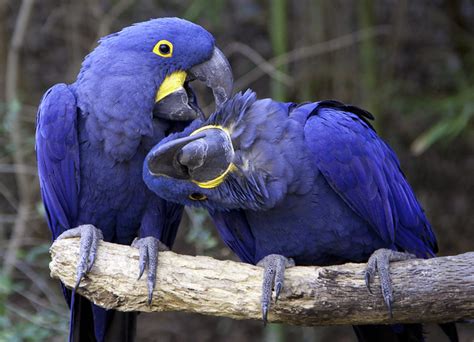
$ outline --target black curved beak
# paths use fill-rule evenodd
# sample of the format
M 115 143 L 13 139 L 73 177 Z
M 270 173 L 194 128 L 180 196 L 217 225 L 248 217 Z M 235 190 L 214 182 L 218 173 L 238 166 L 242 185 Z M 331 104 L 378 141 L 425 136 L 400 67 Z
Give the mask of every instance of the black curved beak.
M 159 145 L 151 150 L 146 159 L 148 169 L 152 175 L 159 176 L 166 176 L 178 179 L 189 179 L 188 170 L 178 163 L 177 156 L 183 147 L 190 142 L 206 137 L 204 133 L 194 135 L 178 139 Z
M 233 160 L 234 152 L 230 139 L 223 130 L 215 128 L 210 128 L 184 138 L 174 140 L 159 146 L 150 152 L 147 158 L 147 165 L 151 174 L 158 176 L 165 176 L 177 179 L 188 179 L 199 185 L 214 180 L 226 173 Z
M 218 108 L 231 97 L 233 86 L 233 77 L 230 65 L 224 54 L 215 46 L 211 59 L 190 69 L 189 72 L 193 77 L 205 83 L 207 87 L 212 89 L 216 104 L 216 108 Z
M 200 108 L 198 107 L 194 93 L 187 83 L 183 86 L 172 93 L 155 103 L 153 110 L 153 116 L 159 118 L 168 119 L 166 120 L 184 121 L 193 120 L 197 118 L 206 119 Z
M 170 83 L 173 84 L 173 91 L 157 101 L 153 109 L 153 116 L 170 120 L 186 121 L 195 119 L 199 117 L 204 118 L 203 112 L 199 109 L 194 93 L 188 83 L 196 79 L 203 82 L 211 89 L 212 89 L 217 109 L 230 98 L 233 87 L 233 80 L 232 71 L 229 63 L 222 52 L 216 47 L 214 47 L 212 57 L 207 61 L 193 67 L 186 72 L 186 78 L 176 81 L 173 75 L 168 76 L 172 79 Z M 168 83 L 168 80 L 163 81 Z M 160 88 L 163 87 L 163 83 Z

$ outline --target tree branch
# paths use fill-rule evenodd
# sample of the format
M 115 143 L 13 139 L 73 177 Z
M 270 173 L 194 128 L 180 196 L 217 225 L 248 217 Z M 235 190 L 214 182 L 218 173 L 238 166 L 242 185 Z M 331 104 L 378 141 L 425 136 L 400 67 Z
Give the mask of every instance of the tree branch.
M 9 49 L 7 57 L 5 91 L 5 97 L 7 104 L 7 117 L 10 121 L 10 141 L 13 146 L 13 159 L 15 166 L 15 172 L 19 201 L 17 216 L 13 228 L 10 240 L 3 263 L 3 269 L 4 275 L 9 276 L 12 272 L 16 263 L 18 250 L 21 246 L 21 239 L 25 234 L 28 217 L 28 213 L 31 209 L 33 202 L 33 196 L 35 187 L 31 187 L 31 178 L 27 174 L 26 157 L 28 150 L 24 145 L 28 139 L 23 131 L 20 109 L 20 103 L 18 97 L 18 77 L 20 65 L 20 53 L 23 46 L 34 3 L 34 0 L 23 0 L 20 7 Z
M 342 49 L 368 39 L 388 34 L 390 25 L 383 25 L 365 29 L 364 29 L 323 42 L 317 43 L 313 45 L 301 47 L 277 56 L 258 64 L 255 68 L 234 81 L 234 90 L 239 91 L 244 89 L 257 80 L 266 73 L 270 67 L 277 68 L 290 63 L 299 61 Z
M 302 325 L 360 324 L 415 322 L 443 322 L 474 318 L 474 252 L 453 256 L 394 263 L 391 268 L 395 302 L 393 308 L 394 318 L 390 319 L 380 293 L 377 277 L 373 285 L 374 295 L 369 295 L 364 282 L 364 264 L 348 264 L 326 267 L 295 267 L 287 270 L 281 297 L 277 304 L 273 304 L 268 321 Z M 147 306 L 147 294 L 146 279 L 137 280 L 139 251 L 131 247 L 103 242 L 100 246 L 95 264 L 90 273 L 82 282 L 78 292 L 102 307 L 124 311 L 182 311 L 229 317 L 236 319 L 260 319 L 260 300 L 262 269 L 251 265 L 230 261 L 220 261 L 208 257 L 179 255 L 172 252 L 161 252 L 159 259 L 157 282 L 152 305 Z M 50 265 L 52 277 L 58 278 L 70 288 L 75 282 L 75 271 L 79 250 L 78 238 L 55 241 L 51 249 L 52 261 Z

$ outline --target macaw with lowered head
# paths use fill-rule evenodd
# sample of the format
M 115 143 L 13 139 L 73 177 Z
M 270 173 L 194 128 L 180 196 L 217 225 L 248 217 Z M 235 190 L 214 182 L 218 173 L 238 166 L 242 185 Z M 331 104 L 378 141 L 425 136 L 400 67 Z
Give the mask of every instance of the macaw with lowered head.
M 255 93 L 248 91 L 236 95 L 206 120 L 198 119 L 181 132 L 173 134 L 163 140 L 149 152 L 144 165 L 143 176 L 149 188 L 168 201 L 180 204 L 207 208 L 223 240 L 244 262 L 262 266 L 264 270 L 262 289 L 262 318 L 266 322 L 273 290 L 277 299 L 283 286 L 285 268 L 297 265 L 328 265 L 349 262 L 367 262 L 366 281 L 369 291 L 376 272 L 380 275 L 382 294 L 391 316 L 393 295 L 389 274 L 389 261 L 434 257 L 438 249 L 434 232 L 400 167 L 400 163 L 394 152 L 377 134 L 369 122 L 373 115 L 362 109 L 331 100 L 302 104 L 277 102 L 271 99 L 257 100 Z M 389 326 L 358 326 L 354 328 L 360 341 L 423 341 L 423 333 L 421 323 Z M 443 328 L 454 342 L 458 339 L 454 324 L 446 323 Z

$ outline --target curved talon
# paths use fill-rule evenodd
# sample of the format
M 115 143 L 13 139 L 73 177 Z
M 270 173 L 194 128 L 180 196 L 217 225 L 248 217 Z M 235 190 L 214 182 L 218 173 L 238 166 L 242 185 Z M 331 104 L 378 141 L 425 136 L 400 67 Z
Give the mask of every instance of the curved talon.
M 275 288 L 275 303 L 276 303 L 284 284 L 284 275 L 286 267 L 291 267 L 295 265 L 293 260 L 277 254 L 272 254 L 265 257 L 256 264 L 264 268 L 264 272 L 262 286 L 262 297 L 261 301 L 262 315 L 262 320 L 265 326 L 267 323 L 267 319 L 271 301 L 272 293 L 272 289 Z
M 76 282 L 73 290 L 77 290 L 83 277 L 92 269 L 98 249 L 99 241 L 104 239 L 102 232 L 94 226 L 89 224 L 85 225 L 82 225 L 75 228 L 69 229 L 64 232 L 57 238 L 58 240 L 63 239 L 76 237 L 80 237 L 80 244 L 79 261 L 76 270 Z
M 268 321 L 267 320 L 268 313 L 269 309 L 269 306 L 266 304 L 262 304 L 262 317 L 263 325 L 266 326 Z
M 416 258 L 416 256 L 412 254 L 395 251 L 388 249 L 378 249 L 369 258 L 365 271 L 365 283 L 369 293 L 373 294 L 371 288 L 371 284 L 374 280 L 375 274 L 378 270 L 382 295 L 388 310 L 390 318 L 393 318 L 392 306 L 393 302 L 393 292 L 389 269 L 391 261 L 401 261 Z
M 139 270 L 139 274 L 137 278 L 137 281 L 140 280 L 144 272 L 146 263 L 145 261 L 140 260 Z M 140 257 L 140 259 L 142 259 L 142 255 L 144 255 L 144 253 L 142 254 L 141 252 Z
M 262 297 L 261 301 L 262 311 L 262 319 L 265 326 L 267 323 L 267 318 L 270 305 L 273 285 L 275 274 L 274 268 L 270 266 L 264 265 L 264 273 L 262 287 Z
M 89 256 L 88 261 L 89 263 L 86 273 L 90 272 L 94 263 L 97 254 L 98 246 L 98 241 L 103 239 L 102 231 L 98 230 L 97 235 L 95 238 L 95 241 L 92 242 L 89 248 Z
M 376 250 L 369 259 L 365 270 L 365 283 L 368 290 L 370 294 L 373 294 L 371 287 L 371 283 L 373 282 L 377 268 L 377 261 Z
M 384 297 L 385 305 L 386 303 L 387 307 L 389 314 L 389 318 L 392 319 L 393 317 L 392 303 L 393 299 L 391 298 L 388 300 L 387 301 Z
M 282 283 L 277 283 L 275 286 L 275 303 L 277 303 L 282 287 L 283 286 Z
M 157 242 L 155 247 L 155 245 L 148 245 L 148 259 L 149 257 L 148 264 L 147 284 L 148 290 L 148 305 L 151 305 L 152 302 L 153 292 L 155 288 L 156 275 L 157 271 L 158 255 L 158 244 Z M 158 242 L 158 240 L 155 241 Z
M 158 252 L 161 251 L 168 250 L 168 248 L 156 238 L 149 236 L 151 237 L 140 238 L 142 239 L 135 239 L 132 243 L 132 247 L 139 248 L 139 275 L 137 280 L 141 279 L 146 267 L 148 269 L 147 276 L 147 284 L 148 294 L 147 301 L 148 305 L 151 305 L 153 297 L 153 292 L 155 287 L 157 267 L 158 261 Z
M 133 247 L 139 249 L 139 274 L 136 280 L 140 280 L 144 272 L 147 265 L 148 257 L 148 249 L 146 245 L 140 239 L 136 238 L 135 238 L 131 245 L 131 247 Z
M 367 289 L 370 294 L 374 294 L 373 293 L 371 289 L 371 286 L 372 278 L 370 273 L 366 270 L 365 275 L 365 282 Z

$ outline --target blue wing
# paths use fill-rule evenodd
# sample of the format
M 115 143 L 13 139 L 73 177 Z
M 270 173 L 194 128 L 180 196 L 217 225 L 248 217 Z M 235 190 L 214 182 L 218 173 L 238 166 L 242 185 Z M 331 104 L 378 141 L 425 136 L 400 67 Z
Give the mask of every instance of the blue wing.
M 77 116 L 76 99 L 74 95 L 65 84 L 57 84 L 46 92 L 40 104 L 37 116 L 36 145 L 37 161 L 41 192 L 47 215 L 48 224 L 54 241 L 62 232 L 74 225 L 78 214 L 78 195 L 80 187 L 79 174 L 79 149 L 77 133 Z
M 181 220 L 184 207 L 180 205 L 169 202 L 164 202 L 166 207 L 166 211 L 164 215 L 165 221 L 160 238 L 158 239 L 170 248 L 173 246 L 176 236 Z
M 226 245 L 244 262 L 252 264 L 256 264 L 259 260 L 255 260 L 255 240 L 248 224 L 245 214 L 242 210 L 233 210 L 228 212 L 214 211 L 210 211 L 210 215 L 213 220 L 220 235 Z
M 424 213 L 402 171 L 398 160 L 394 152 L 376 133 L 367 120 L 372 115 L 360 109 L 333 101 L 323 101 L 312 111 L 305 125 L 305 138 L 309 147 L 315 158 L 316 165 L 331 186 L 358 215 L 367 221 L 379 236 L 392 247 L 413 253 L 420 257 L 428 257 L 437 252 L 436 238 Z

